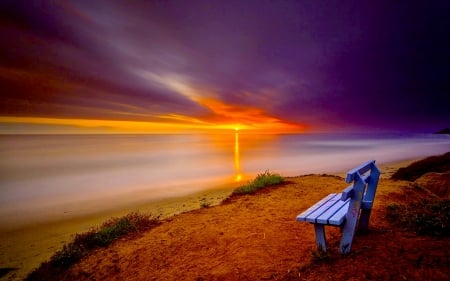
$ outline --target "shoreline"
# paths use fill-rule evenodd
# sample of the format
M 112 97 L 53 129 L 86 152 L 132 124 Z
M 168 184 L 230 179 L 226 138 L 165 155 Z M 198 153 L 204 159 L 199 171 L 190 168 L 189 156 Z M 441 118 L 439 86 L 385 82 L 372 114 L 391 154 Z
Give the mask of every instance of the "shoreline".
M 11 279 L 6 276 L 0 277 L 0 280 L 22 280 L 26 275 L 43 262 L 49 259 L 56 251 L 60 250 L 65 243 L 69 242 L 76 233 L 83 233 L 94 227 L 100 226 L 104 222 L 113 217 L 120 217 L 132 212 L 138 212 L 155 215 L 162 219 L 166 219 L 175 215 L 201 208 L 201 200 L 204 198 L 211 206 L 219 204 L 232 193 L 233 188 L 217 188 L 175 198 L 167 198 L 139 204 L 136 206 L 129 205 L 114 209 L 106 210 L 85 215 L 68 218 L 61 217 L 56 220 L 34 222 L 29 220 L 27 225 L 4 227 L 0 230 L 0 263 L 2 268 L 10 268 L 16 270 L 17 278 Z
M 149 213 L 164 219 L 172 217 L 178 214 L 187 212 L 201 208 L 201 200 L 204 198 L 211 206 L 219 204 L 230 195 L 234 187 L 230 187 L 226 188 L 222 187 L 203 191 L 188 195 L 142 203 L 128 207 L 97 212 L 82 216 L 69 218 L 62 218 L 55 221 L 51 221 L 35 223 L 31 222 L 26 226 L 8 230 L 0 230 L 0 262 L 4 268 L 17 268 L 16 273 L 19 279 L 24 277 L 32 270 L 48 259 L 57 251 L 61 248 L 63 244 L 68 242 L 75 233 L 81 233 L 86 231 L 93 227 L 97 226 L 112 217 L 124 216 L 128 213 L 138 211 L 142 213 Z M 406 166 L 413 162 L 425 158 L 425 157 L 380 164 L 379 166 L 385 179 L 399 168 Z M 336 173 L 334 175 L 345 176 L 345 173 Z M 0 280 L 12 280 L 8 279 L 0 278 Z
M 21 220 L 3 220 L 0 229 L 0 237 L 2 233 L 11 232 L 21 229 L 33 228 L 38 226 L 63 224 L 64 222 L 79 221 L 84 221 L 95 222 L 86 229 L 100 224 L 109 218 L 126 215 L 127 213 L 134 212 L 150 213 L 163 219 L 191 210 L 200 208 L 200 202 L 203 198 L 211 205 L 217 205 L 227 197 L 237 187 L 247 182 L 245 181 L 231 183 L 218 185 L 207 189 L 177 196 L 172 196 L 157 198 L 136 199 L 141 197 L 141 192 L 126 194 L 127 200 L 119 204 L 114 204 L 110 207 L 105 207 L 106 203 L 102 202 L 100 206 L 96 200 L 92 200 L 80 203 L 83 208 L 79 208 L 75 211 L 64 211 L 64 213 L 57 213 L 50 208 L 46 208 L 41 210 L 36 210 L 40 215 L 29 216 L 30 211 L 24 211 L 19 216 Z M 407 166 L 412 163 L 425 158 L 426 157 L 421 157 L 379 164 L 377 163 L 382 173 L 380 178 L 388 178 L 400 168 Z M 328 174 L 345 177 L 347 172 L 337 172 L 315 173 L 318 174 Z M 286 176 L 295 178 L 305 174 Z M 77 208 L 74 203 L 69 209 Z M 18 216 L 17 211 L 14 215 Z

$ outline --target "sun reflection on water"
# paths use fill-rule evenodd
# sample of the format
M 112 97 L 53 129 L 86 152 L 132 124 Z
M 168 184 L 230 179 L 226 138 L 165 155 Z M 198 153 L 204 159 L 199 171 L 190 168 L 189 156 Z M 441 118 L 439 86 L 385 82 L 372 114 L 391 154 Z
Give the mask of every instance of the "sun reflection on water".
M 234 166 L 236 175 L 235 177 L 235 181 L 238 182 L 242 180 L 241 167 L 240 162 L 239 143 L 239 139 L 238 130 L 236 129 L 235 135 L 235 139 L 234 158 Z

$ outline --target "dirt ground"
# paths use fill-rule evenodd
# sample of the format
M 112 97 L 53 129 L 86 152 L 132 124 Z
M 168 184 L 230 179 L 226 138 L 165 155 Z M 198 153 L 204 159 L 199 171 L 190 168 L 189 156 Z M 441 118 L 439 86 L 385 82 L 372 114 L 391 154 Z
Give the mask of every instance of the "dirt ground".
M 269 188 L 252 195 L 232 197 L 220 205 L 191 211 L 171 218 L 136 239 L 122 239 L 107 248 L 98 250 L 75 265 L 57 279 L 64 280 L 450 280 L 450 259 L 449 255 L 450 237 L 436 238 L 417 235 L 394 226 L 385 220 L 386 208 L 389 203 L 410 201 L 431 195 L 408 182 L 381 179 L 379 184 L 371 219 L 370 232 L 356 235 L 350 255 L 342 256 L 338 253 L 340 233 L 338 228 L 328 227 L 327 236 L 329 247 L 329 258 L 312 257 L 315 247 L 313 226 L 307 223 L 296 222 L 295 217 L 328 193 L 337 192 L 347 187 L 342 177 L 311 175 L 287 179 L 285 184 Z

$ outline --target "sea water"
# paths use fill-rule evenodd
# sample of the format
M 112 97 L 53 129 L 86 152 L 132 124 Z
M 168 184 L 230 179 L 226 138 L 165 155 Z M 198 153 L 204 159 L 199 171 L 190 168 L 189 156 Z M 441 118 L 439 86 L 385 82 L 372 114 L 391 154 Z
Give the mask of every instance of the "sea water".
M 374 159 L 380 164 L 418 158 L 450 151 L 450 137 L 446 135 L 416 134 L 394 134 L 386 135 L 362 134 L 256 135 L 244 132 L 232 132 L 228 134 L 210 135 L 0 135 L 0 224 L 18 220 L 23 216 L 49 216 L 68 212 L 97 209 L 184 195 L 221 186 L 235 186 L 243 183 L 257 174 L 268 170 L 287 176 L 294 176 L 303 174 L 344 172 L 362 162 Z

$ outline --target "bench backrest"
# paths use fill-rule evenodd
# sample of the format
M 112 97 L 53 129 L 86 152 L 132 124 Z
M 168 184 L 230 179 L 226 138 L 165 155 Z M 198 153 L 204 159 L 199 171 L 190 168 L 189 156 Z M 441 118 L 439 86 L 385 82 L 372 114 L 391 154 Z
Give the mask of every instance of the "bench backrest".
M 371 160 L 366 162 L 351 170 L 347 173 L 346 180 L 347 183 L 354 183 L 343 191 L 341 200 L 346 200 L 350 197 L 350 202 L 343 229 L 343 238 L 341 242 L 341 252 L 345 253 L 349 251 L 350 249 L 357 223 L 359 218 L 359 229 L 367 229 L 370 216 L 370 211 L 372 207 L 380 174 L 379 170 L 375 164 L 375 160 Z
M 347 183 L 354 183 L 343 191 L 341 200 L 345 200 L 351 197 L 351 201 L 358 201 L 363 209 L 371 208 L 375 195 L 380 174 L 379 170 L 375 164 L 375 160 L 371 160 L 366 162 L 351 170 L 347 173 L 346 180 Z

